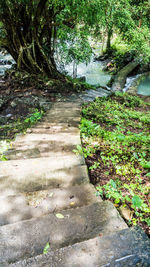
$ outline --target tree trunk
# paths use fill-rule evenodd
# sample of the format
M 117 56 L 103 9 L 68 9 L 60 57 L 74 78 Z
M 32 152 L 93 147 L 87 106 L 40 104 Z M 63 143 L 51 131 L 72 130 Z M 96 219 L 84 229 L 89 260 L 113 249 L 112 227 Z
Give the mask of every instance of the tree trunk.
M 11 9 L 7 1 L 3 1 L 3 13 L 2 22 L 3 22 L 6 34 L 6 42 L 4 47 L 11 55 L 16 62 L 18 69 L 23 69 L 30 73 L 36 74 L 40 74 L 45 75 L 52 78 L 60 78 L 64 76 L 57 71 L 54 56 L 54 50 L 52 45 L 52 41 L 55 37 L 56 33 L 53 26 L 54 20 L 54 13 L 53 6 L 51 9 L 47 8 L 46 10 L 46 5 L 48 0 L 39 0 L 37 6 L 32 6 L 32 0 L 30 6 L 28 6 L 28 13 L 26 9 L 27 6 L 22 4 L 18 4 L 18 11 L 16 14 L 16 8 L 14 11 L 12 5 Z M 48 51 L 44 49 L 45 45 L 48 47 Z
M 112 29 L 108 29 L 107 34 L 107 41 L 106 48 L 106 52 L 109 53 L 111 48 L 111 37 L 113 32 Z
M 48 57 L 44 52 L 40 43 L 38 40 L 33 40 L 32 42 L 28 42 L 23 39 L 25 38 L 19 39 L 20 38 L 15 38 L 14 43 L 12 39 L 11 40 L 11 44 L 4 48 L 9 52 L 16 62 L 17 64 L 18 69 L 22 69 L 25 70 L 30 73 L 37 74 L 43 74 L 48 76 L 52 78 L 56 78 L 62 75 L 57 71 L 55 63 L 53 56 L 53 53 Z
M 135 60 L 134 60 L 128 64 L 122 69 L 120 70 L 116 76 L 112 86 L 112 91 L 123 91 L 126 81 L 127 75 L 131 73 L 139 64 L 139 61 Z
M 77 78 L 77 64 L 74 60 L 73 65 L 73 78 Z

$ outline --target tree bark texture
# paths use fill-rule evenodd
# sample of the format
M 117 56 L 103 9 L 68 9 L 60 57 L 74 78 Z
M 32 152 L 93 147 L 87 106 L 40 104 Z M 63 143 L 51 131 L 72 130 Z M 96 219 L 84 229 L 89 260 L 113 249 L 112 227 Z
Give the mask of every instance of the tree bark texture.
M 35 74 L 45 74 L 50 77 L 55 78 L 62 75 L 57 71 L 55 62 L 54 57 L 54 53 L 53 42 L 55 31 L 53 24 L 54 22 L 55 16 L 53 8 L 46 7 L 48 0 L 39 0 L 39 1 L 36 7 L 33 5 L 33 1 L 30 1 L 30 5 L 22 4 L 17 4 L 16 9 L 12 11 L 7 1 L 3 1 L 3 15 L 1 15 L 1 19 L 3 23 L 6 37 L 5 38 L 4 47 L 11 55 L 16 62 L 18 69 L 22 69 Z M 47 51 L 43 48 L 47 46 L 48 47 Z

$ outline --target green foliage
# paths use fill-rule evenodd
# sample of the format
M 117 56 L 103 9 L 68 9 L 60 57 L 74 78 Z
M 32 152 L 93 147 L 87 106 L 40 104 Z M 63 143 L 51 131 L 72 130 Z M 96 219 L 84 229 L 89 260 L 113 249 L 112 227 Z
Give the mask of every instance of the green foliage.
M 88 146 L 85 148 L 79 145 L 78 145 L 75 147 L 77 148 L 72 151 L 78 155 L 84 156 L 86 159 L 89 155 L 90 157 L 95 151 L 94 147 L 89 146 L 88 148 Z
M 36 122 L 42 118 L 42 115 L 45 113 L 42 111 L 35 110 L 37 111 L 35 112 L 29 116 L 29 117 L 24 120 L 24 122 L 27 126 L 31 126 L 31 125 L 36 123 Z
M 134 3 L 128 0 L 96 0 L 90 1 L 80 0 L 31 0 L 33 1 L 25 0 L 6 0 L 0 0 L 0 47 L 6 49 L 12 56 L 17 63 L 18 68 L 23 68 L 31 72 L 42 74 L 44 73 L 52 75 L 52 69 L 56 72 L 55 60 L 66 63 L 72 61 L 76 64 L 80 62 L 88 62 L 91 55 L 91 50 L 88 39 L 90 35 L 98 36 L 101 40 L 101 33 L 104 32 L 108 35 L 108 44 L 114 32 L 119 36 L 120 47 L 118 43 L 116 58 L 119 60 L 120 51 L 132 50 L 135 55 L 144 60 L 148 61 L 150 57 L 150 50 L 149 43 L 150 39 L 149 26 L 149 5 L 148 0 L 143 3 Z M 142 20 L 142 24 L 139 25 L 139 20 Z M 40 60 L 37 60 L 40 54 Z M 139 10 L 139 15 L 137 10 Z
M 94 163 L 89 169 L 91 170 L 96 169 L 100 167 L 100 163 L 98 162 L 94 162 Z
M 0 141 L 0 160 L 4 160 L 3 161 L 7 160 L 7 158 L 5 155 L 5 151 L 7 151 L 10 147 L 11 149 L 11 144 L 10 140 L 11 140 L 19 133 L 26 133 L 27 128 L 29 128 L 35 124 L 41 119 L 44 114 L 44 112 L 43 110 L 39 111 L 38 109 L 34 109 L 33 113 L 32 113 L 25 119 L 19 119 L 15 121 L 12 123 L 8 123 L 4 125 L 0 126 L 1 134 L 4 140 L 2 141 Z
M 68 31 L 66 28 L 66 32 L 65 36 L 63 33 L 63 36 L 58 34 L 59 41 L 57 44 L 57 53 L 59 53 L 59 61 L 65 65 L 71 62 L 75 62 L 73 63 L 78 64 L 81 62 L 85 62 L 88 63 L 90 59 L 92 54 L 92 50 L 89 44 L 88 39 L 88 35 L 89 33 L 80 29 L 76 28 L 78 29 L 74 29 L 74 32 L 72 29 Z
M 132 204 L 134 208 L 141 208 L 142 204 L 142 201 L 140 197 L 136 195 L 134 195 L 132 199 Z
M 4 141 L 0 141 L 0 161 L 6 161 L 7 159 L 7 158 L 4 154 L 4 152 L 8 150 L 11 146 L 10 142 L 9 142 L 5 140 Z
M 150 162 L 141 162 L 142 167 L 146 169 L 150 169 Z
M 91 54 L 91 49 L 88 42 L 89 26 L 93 24 L 93 16 L 98 13 L 98 0 L 89 1 L 79 0 L 70 1 L 70 0 L 57 1 L 53 0 L 38 0 L 26 1 L 22 0 L 18 1 L 14 0 L 10 1 L 1 0 L 0 3 L 0 20 L 2 27 L 0 33 L 0 43 L 1 47 L 6 49 L 12 56 L 16 62 L 19 69 L 21 68 L 36 74 L 46 74 L 52 77 L 54 74 L 57 78 L 58 73 L 56 69 L 55 60 L 60 61 L 65 60 L 65 63 L 73 61 L 77 64 L 84 61 L 85 62 L 89 61 Z
M 104 198 L 112 200 L 117 206 L 124 205 L 131 209 L 134 215 L 130 223 L 135 224 L 142 222 L 149 224 L 148 214 L 150 210 L 148 207 L 148 201 L 147 196 L 149 192 L 149 188 L 144 180 L 148 181 L 150 164 L 149 160 L 150 144 L 149 128 L 150 118 L 149 105 L 138 97 L 125 94 L 119 93 L 110 98 L 98 98 L 93 102 L 84 106 L 82 111 L 83 115 L 80 126 L 83 145 L 83 155 L 90 146 L 94 154 L 89 155 L 87 158 L 94 159 L 93 164 L 89 168 L 91 172 L 99 170 L 99 173 L 104 170 L 104 175 L 110 181 L 103 185 L 97 186 L 98 194 Z
M 149 218 L 146 216 L 150 213 L 150 209 L 143 199 L 134 193 L 134 191 L 138 192 L 140 188 L 141 187 L 137 185 L 139 184 L 133 184 L 129 185 L 125 184 L 123 185 L 120 180 L 116 179 L 115 181 L 111 179 L 110 180 L 106 185 L 102 186 L 97 186 L 96 188 L 98 192 L 96 193 L 97 197 L 99 194 L 102 198 L 104 197 L 113 201 L 117 206 L 122 205 L 125 207 L 130 207 L 131 210 L 134 210 L 134 215 L 135 215 L 132 220 L 132 224 L 136 225 L 138 221 L 142 221 L 146 222 L 149 227 Z M 124 192 L 126 188 L 128 191 Z M 138 189 L 138 191 L 135 190 Z M 131 223 L 130 220 L 129 223 Z

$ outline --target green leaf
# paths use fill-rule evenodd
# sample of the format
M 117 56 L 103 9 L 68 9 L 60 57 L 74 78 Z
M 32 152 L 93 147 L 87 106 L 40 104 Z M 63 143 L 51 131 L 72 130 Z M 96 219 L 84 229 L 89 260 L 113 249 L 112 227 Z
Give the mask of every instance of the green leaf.
M 57 213 L 56 216 L 57 218 L 62 219 L 64 218 L 64 215 L 60 213 Z
M 150 172 L 145 175 L 148 177 L 150 177 Z
M 50 246 L 49 242 L 47 242 L 43 250 L 43 254 L 47 254 L 48 252 L 48 248 L 49 250 Z
M 142 201 L 140 197 L 136 195 L 134 195 L 132 199 L 132 202 L 133 206 L 140 208 L 142 204 Z
M 147 163 L 141 163 L 142 167 L 146 169 L 150 169 L 150 162 L 145 162 Z
M 131 200 L 127 194 L 125 197 L 125 200 L 129 202 L 131 201 Z
M 111 186 L 116 189 L 116 187 L 117 187 L 115 182 L 111 179 L 110 182 Z

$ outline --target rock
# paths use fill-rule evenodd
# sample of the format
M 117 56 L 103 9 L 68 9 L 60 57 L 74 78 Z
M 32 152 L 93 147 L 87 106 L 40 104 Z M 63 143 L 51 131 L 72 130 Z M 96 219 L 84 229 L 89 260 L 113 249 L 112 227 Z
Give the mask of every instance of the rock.
M 10 105 L 12 106 L 10 107 L 14 107 L 13 108 L 17 106 L 16 102 L 14 101 L 12 101 Z
M 104 54 L 106 55 L 102 55 L 96 58 L 94 58 L 94 61 L 106 61 L 104 60 L 108 59 L 109 55 L 108 57 L 108 54 Z
M 13 115 L 9 113 L 9 114 L 6 115 L 6 118 L 9 118 Z

